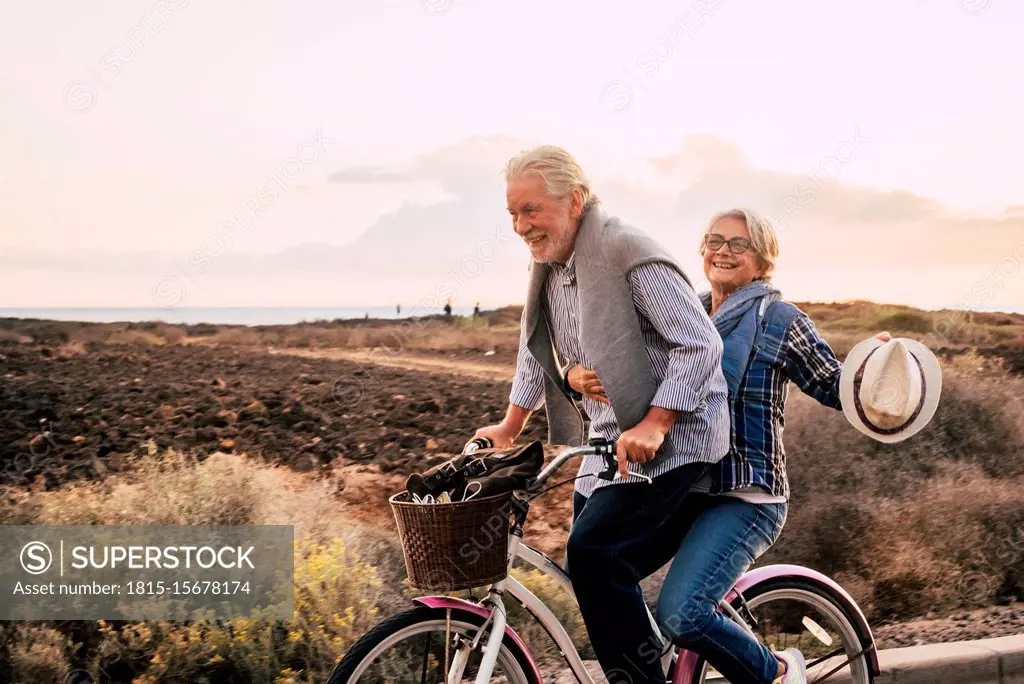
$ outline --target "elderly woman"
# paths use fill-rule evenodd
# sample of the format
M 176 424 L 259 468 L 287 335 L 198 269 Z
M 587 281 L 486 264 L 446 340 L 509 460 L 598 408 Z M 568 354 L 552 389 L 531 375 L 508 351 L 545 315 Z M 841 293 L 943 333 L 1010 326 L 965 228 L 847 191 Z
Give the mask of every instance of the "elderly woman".
M 710 289 L 700 299 L 724 341 L 723 370 L 728 384 L 733 426 L 730 454 L 711 468 L 690 497 L 693 520 L 671 566 L 658 601 L 657 619 L 663 633 L 680 647 L 697 652 L 733 684 L 798 683 L 806 682 L 805 660 L 796 648 L 774 653 L 716 610 L 718 603 L 741 576 L 778 538 L 787 516 L 789 494 L 782 427 L 790 381 L 826 407 L 840 410 L 839 384 L 842 366 L 827 343 L 820 337 L 811 320 L 798 307 L 783 301 L 770 282 L 780 248 L 771 223 L 750 210 L 736 209 L 714 215 L 699 244 Z M 604 393 L 595 371 L 578 366 L 568 370 L 567 381 L 574 390 L 594 397 Z M 877 336 L 888 340 L 887 332 Z

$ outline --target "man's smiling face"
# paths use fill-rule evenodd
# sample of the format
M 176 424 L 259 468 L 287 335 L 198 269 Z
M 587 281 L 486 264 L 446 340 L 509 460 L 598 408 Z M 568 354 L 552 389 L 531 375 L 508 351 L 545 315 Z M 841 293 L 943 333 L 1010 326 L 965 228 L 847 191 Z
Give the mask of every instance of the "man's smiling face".
M 509 179 L 507 183 L 507 207 L 512 218 L 514 230 L 526 243 L 535 261 L 564 263 L 572 253 L 579 221 L 582 211 L 582 193 L 575 189 L 567 199 L 559 200 L 548 197 L 545 180 L 535 173 L 526 176 Z

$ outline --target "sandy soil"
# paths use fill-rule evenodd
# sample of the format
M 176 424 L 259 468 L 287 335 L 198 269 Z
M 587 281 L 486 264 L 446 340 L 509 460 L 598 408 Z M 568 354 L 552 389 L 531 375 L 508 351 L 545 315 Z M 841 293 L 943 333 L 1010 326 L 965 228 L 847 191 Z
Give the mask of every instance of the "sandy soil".
M 368 349 L 308 349 L 286 348 L 269 351 L 273 355 L 290 355 L 305 358 L 344 360 L 359 364 L 431 373 L 458 375 L 483 380 L 503 382 L 510 382 L 515 372 L 515 365 L 504 360 L 491 361 L 485 356 L 475 353 L 469 358 L 464 354 L 452 354 L 442 356 L 408 352 L 384 353 Z

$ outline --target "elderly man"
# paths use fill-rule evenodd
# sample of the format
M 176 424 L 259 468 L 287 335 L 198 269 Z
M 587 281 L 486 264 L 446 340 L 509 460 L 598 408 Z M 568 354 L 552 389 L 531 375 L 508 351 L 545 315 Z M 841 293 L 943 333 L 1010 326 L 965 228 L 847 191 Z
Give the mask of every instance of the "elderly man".
M 610 482 L 592 477 L 604 468 L 599 457 L 583 459 L 574 496 L 574 520 L 567 546 L 567 566 L 593 648 L 609 682 L 665 682 L 659 659 L 650 657 L 653 632 L 638 583 L 673 557 L 684 535 L 685 496 L 710 466 L 728 452 L 730 428 L 726 384 L 721 368 L 722 342 L 680 267 L 662 246 L 604 210 L 575 159 L 562 148 L 543 146 L 514 157 L 506 166 L 507 204 L 517 234 L 526 242 L 533 258 L 516 373 L 505 418 L 501 423 L 479 429 L 474 437 L 490 437 L 498 448 L 510 446 L 523 430 L 531 413 L 545 404 L 551 443 L 577 445 L 583 442 L 583 420 L 571 397 L 566 377 L 576 367 L 591 369 L 601 382 L 585 383 L 582 405 L 591 422 L 590 435 L 617 441 L 620 478 Z M 626 470 L 629 462 L 637 472 L 654 479 L 650 483 Z

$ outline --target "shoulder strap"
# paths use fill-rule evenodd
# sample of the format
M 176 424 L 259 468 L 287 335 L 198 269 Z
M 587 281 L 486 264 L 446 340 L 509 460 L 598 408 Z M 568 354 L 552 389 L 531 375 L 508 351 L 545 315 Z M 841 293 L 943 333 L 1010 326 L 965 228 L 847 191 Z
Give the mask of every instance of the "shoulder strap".
M 797 307 L 782 300 L 777 300 L 768 306 L 762 314 L 757 327 L 754 348 L 761 348 L 765 328 L 769 323 L 787 330 L 797 318 L 801 315 L 801 311 Z

